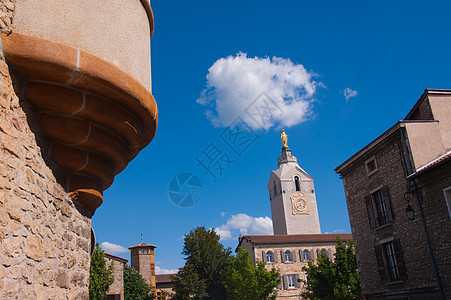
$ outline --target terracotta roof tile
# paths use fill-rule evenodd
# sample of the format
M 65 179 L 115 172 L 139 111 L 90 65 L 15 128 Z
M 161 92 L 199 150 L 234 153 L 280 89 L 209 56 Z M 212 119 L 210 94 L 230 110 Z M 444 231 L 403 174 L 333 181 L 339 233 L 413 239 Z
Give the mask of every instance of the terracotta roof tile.
M 105 256 L 111 259 L 122 262 L 123 263 L 127 263 L 128 261 L 128 260 L 114 255 L 104 252 Z
M 254 244 L 275 244 L 288 243 L 311 242 L 331 242 L 336 241 L 338 235 L 342 241 L 352 240 L 352 234 L 344 234 L 312 234 L 290 235 L 256 235 L 254 236 L 248 235 L 240 237 L 240 244 L 243 239 L 247 239 L 249 241 Z
M 437 158 L 421 167 L 416 170 L 417 171 L 413 173 L 406 178 L 411 179 L 412 179 L 420 175 L 441 164 L 447 162 L 445 161 L 451 160 L 451 150 L 443 155 Z
M 156 283 L 171 283 L 172 281 L 171 277 L 176 275 L 175 273 L 173 274 L 161 274 L 155 275 L 156 279 Z
M 132 246 L 131 245 L 128 249 L 136 248 L 145 247 L 151 247 L 156 248 L 156 246 L 146 243 L 143 242 L 136 245 Z

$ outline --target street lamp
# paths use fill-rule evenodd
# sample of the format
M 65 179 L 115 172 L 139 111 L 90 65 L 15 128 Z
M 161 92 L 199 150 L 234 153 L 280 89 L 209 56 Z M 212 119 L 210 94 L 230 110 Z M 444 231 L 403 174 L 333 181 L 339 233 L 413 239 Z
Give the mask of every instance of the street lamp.
M 415 213 L 415 211 L 412 207 L 408 201 L 408 205 L 405 211 L 405 213 L 407 217 L 410 221 L 413 221 Z
M 410 204 L 411 196 L 412 198 L 415 194 L 416 190 L 414 186 L 411 186 L 408 190 L 404 195 L 405 200 L 406 200 L 408 205 L 405 211 L 405 213 L 407 217 L 410 221 L 413 221 L 415 215 L 415 211 Z

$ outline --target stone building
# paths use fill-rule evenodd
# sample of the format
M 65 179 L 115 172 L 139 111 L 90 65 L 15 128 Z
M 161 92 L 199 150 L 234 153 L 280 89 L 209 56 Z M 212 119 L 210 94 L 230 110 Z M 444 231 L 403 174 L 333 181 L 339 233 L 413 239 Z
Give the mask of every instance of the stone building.
M 175 285 L 172 279 L 173 276 L 178 275 L 174 273 L 175 274 L 159 274 L 155 276 L 156 278 L 156 300 L 163 300 L 170 299 L 171 295 L 175 294 L 174 293 L 174 289 Z
M 113 263 L 114 271 L 114 281 L 110 287 L 105 300 L 120 300 L 124 299 L 124 266 L 128 261 L 128 260 L 117 256 L 105 253 L 105 261 L 108 268 Z
M 138 271 L 141 275 L 154 290 L 156 285 L 155 276 L 155 255 L 154 250 L 156 246 L 142 242 L 142 243 L 129 247 L 131 258 L 131 267 Z
M 342 176 L 360 273 L 363 293 L 367 299 L 443 299 L 451 297 L 451 223 L 450 215 L 451 167 L 451 90 L 437 90 L 427 89 L 404 119 L 398 122 L 335 169 Z
M 55 2 L 48 0 L 0 0 L 0 29 L 1 33 L 0 62 L 0 147 L 2 156 L 0 167 L 0 299 L 87 299 L 91 242 L 91 218 L 103 200 L 102 192 L 112 184 L 114 177 L 153 139 L 157 124 L 157 107 L 151 92 L 150 59 L 150 41 L 153 30 L 153 16 L 148 0 L 93 1 L 85 0 Z
M 265 261 L 267 270 L 271 270 L 274 267 L 279 270 L 282 278 L 281 283 L 278 287 L 278 299 L 301 299 L 300 295 L 304 290 L 304 283 L 301 281 L 308 280 L 302 268 L 308 265 L 308 260 L 314 260 L 323 252 L 327 254 L 330 259 L 333 259 L 335 252 L 335 245 L 337 240 L 337 236 L 343 241 L 352 240 L 352 234 L 300 234 L 298 235 L 268 235 L 252 236 L 246 235 L 239 238 L 239 246 L 249 251 L 251 259 L 254 263 L 258 260 Z
M 238 246 L 248 250 L 254 265 L 258 259 L 264 261 L 268 270 L 274 267 L 280 271 L 282 281 L 278 288 L 278 299 L 300 299 L 301 293 L 305 290 L 302 281 L 307 279 L 302 268 L 307 265 L 309 260 L 314 260 L 323 252 L 333 259 L 337 237 L 343 241 L 352 240 L 351 234 L 321 234 L 314 184 L 314 179 L 300 167 L 295 156 L 291 154 L 291 151 L 287 144 L 287 137 L 283 131 L 282 136 L 283 146 L 281 155 L 278 159 L 277 169 L 271 172 L 270 179 L 267 187 L 269 192 L 274 235 L 247 235 L 240 237 Z

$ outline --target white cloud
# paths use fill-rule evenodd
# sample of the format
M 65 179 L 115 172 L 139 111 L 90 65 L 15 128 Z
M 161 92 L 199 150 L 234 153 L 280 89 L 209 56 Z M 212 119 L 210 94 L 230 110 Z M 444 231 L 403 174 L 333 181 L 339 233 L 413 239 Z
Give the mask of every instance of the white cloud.
M 128 252 L 128 251 L 125 247 L 111 243 L 107 242 L 103 242 L 100 246 L 106 252 L 110 254 L 118 254 Z
M 307 71 L 302 64 L 295 64 L 288 59 L 276 57 L 250 58 L 244 53 L 240 53 L 234 56 L 218 59 L 209 69 L 206 86 L 197 102 L 207 107 L 206 114 L 214 126 L 229 126 L 237 117 L 241 117 L 243 121 L 255 129 L 268 129 L 274 126 L 283 127 L 289 127 L 300 123 L 306 120 L 308 116 L 312 114 L 312 108 L 313 96 L 318 86 L 323 85 L 313 80 L 314 73 Z
M 226 212 L 222 212 L 220 213 L 221 217 L 225 217 L 228 213 Z
M 346 103 L 348 102 L 350 98 L 356 97 L 358 94 L 357 90 L 353 90 L 349 88 L 345 88 L 342 92 L 344 96 L 346 99 Z
M 238 232 L 242 235 L 269 235 L 273 234 L 272 220 L 268 217 L 252 217 L 242 213 L 235 215 L 231 215 L 228 219 L 226 223 L 214 229 L 221 236 L 221 240 L 233 240 L 238 236 Z
M 155 274 L 173 274 L 178 272 L 178 269 L 165 269 L 158 266 L 155 266 Z

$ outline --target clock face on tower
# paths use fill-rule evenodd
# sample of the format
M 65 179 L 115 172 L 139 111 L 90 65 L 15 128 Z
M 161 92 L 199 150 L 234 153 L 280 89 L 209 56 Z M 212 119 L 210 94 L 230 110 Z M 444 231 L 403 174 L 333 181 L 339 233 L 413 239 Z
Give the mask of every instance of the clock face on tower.
M 294 215 L 299 214 L 310 214 L 310 212 L 308 206 L 308 196 L 305 194 L 299 191 L 297 191 L 290 196 L 292 204 L 292 212 Z

